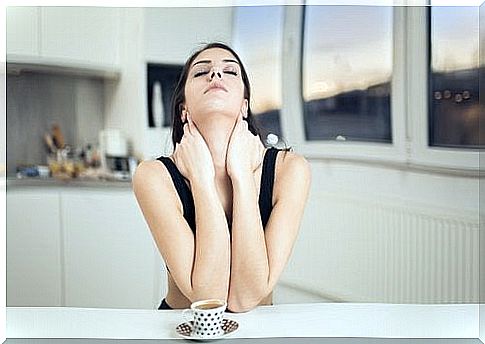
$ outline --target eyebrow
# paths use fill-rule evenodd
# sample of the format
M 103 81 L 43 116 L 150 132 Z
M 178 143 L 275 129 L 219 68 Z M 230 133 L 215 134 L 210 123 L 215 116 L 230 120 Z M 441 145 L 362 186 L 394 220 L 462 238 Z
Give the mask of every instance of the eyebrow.
M 191 66 L 193 67 L 198 64 L 205 63 L 210 63 L 213 61 L 209 60 L 201 60 L 196 62 Z M 239 65 L 238 61 L 237 61 L 233 59 L 224 59 L 221 61 L 228 63 L 226 62 L 231 62 L 235 63 Z

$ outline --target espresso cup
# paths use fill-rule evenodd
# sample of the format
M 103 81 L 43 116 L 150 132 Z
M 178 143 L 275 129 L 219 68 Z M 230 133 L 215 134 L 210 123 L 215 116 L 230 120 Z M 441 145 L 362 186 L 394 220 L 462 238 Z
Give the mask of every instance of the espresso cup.
M 208 338 L 218 337 L 223 334 L 222 324 L 224 311 L 226 310 L 227 304 L 224 300 L 214 299 L 210 299 L 206 300 L 203 300 L 192 303 L 190 309 L 185 309 L 182 313 L 186 321 L 192 322 L 192 329 L 191 333 L 193 337 Z M 191 313 L 191 317 L 187 315 Z

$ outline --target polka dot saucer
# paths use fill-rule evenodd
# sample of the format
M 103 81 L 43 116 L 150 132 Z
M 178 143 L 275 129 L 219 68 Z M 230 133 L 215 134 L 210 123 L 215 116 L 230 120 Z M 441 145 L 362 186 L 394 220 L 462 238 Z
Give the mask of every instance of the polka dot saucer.
M 235 320 L 225 318 L 223 319 L 222 328 L 223 331 L 221 335 L 215 337 L 205 338 L 200 337 L 192 333 L 193 321 L 181 323 L 176 328 L 176 332 L 182 337 L 186 339 L 202 341 L 209 341 L 217 339 L 225 338 L 233 333 L 238 329 L 239 325 Z

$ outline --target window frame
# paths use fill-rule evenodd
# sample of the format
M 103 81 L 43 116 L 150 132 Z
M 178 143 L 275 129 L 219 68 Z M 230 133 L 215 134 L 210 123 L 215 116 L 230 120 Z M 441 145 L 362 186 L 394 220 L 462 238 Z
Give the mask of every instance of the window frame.
M 409 80 L 407 89 L 410 119 L 412 123 L 411 150 L 409 159 L 412 164 L 427 165 L 440 168 L 467 171 L 478 171 L 479 165 L 479 149 L 429 146 L 429 113 L 430 109 L 429 96 L 429 81 L 430 63 L 429 54 L 431 46 L 430 33 L 431 7 L 408 7 L 408 26 L 414 29 L 414 34 L 408 35 L 408 49 L 407 53 L 409 62 L 408 69 Z
M 289 146 L 294 147 L 295 151 L 310 159 L 325 160 L 329 159 L 389 165 L 404 169 L 426 170 L 439 173 L 449 173 L 474 176 L 478 169 L 478 150 L 455 148 L 432 147 L 428 145 L 429 140 L 428 111 L 428 78 L 429 62 L 428 55 L 429 33 L 427 12 L 429 7 L 393 7 L 393 69 L 391 85 L 391 120 L 392 144 L 348 141 L 309 141 L 305 139 L 303 108 L 302 83 L 303 16 L 304 6 L 285 6 L 283 36 L 282 86 L 283 100 L 280 119 L 283 132 Z

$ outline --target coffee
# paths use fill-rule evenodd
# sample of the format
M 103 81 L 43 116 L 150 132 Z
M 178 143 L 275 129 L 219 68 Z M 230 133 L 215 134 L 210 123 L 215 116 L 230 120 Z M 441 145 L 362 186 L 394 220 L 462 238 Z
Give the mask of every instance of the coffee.
M 223 319 L 223 315 L 227 305 L 226 300 L 213 299 L 209 299 L 192 303 L 191 308 L 183 311 L 183 315 L 191 325 L 191 332 L 194 337 L 207 339 L 214 338 L 223 334 L 224 332 L 222 327 Z M 187 317 L 188 313 L 191 313 L 191 318 Z
M 200 304 L 195 307 L 197 309 L 205 310 L 218 308 L 224 305 L 220 303 L 203 303 L 205 304 Z

